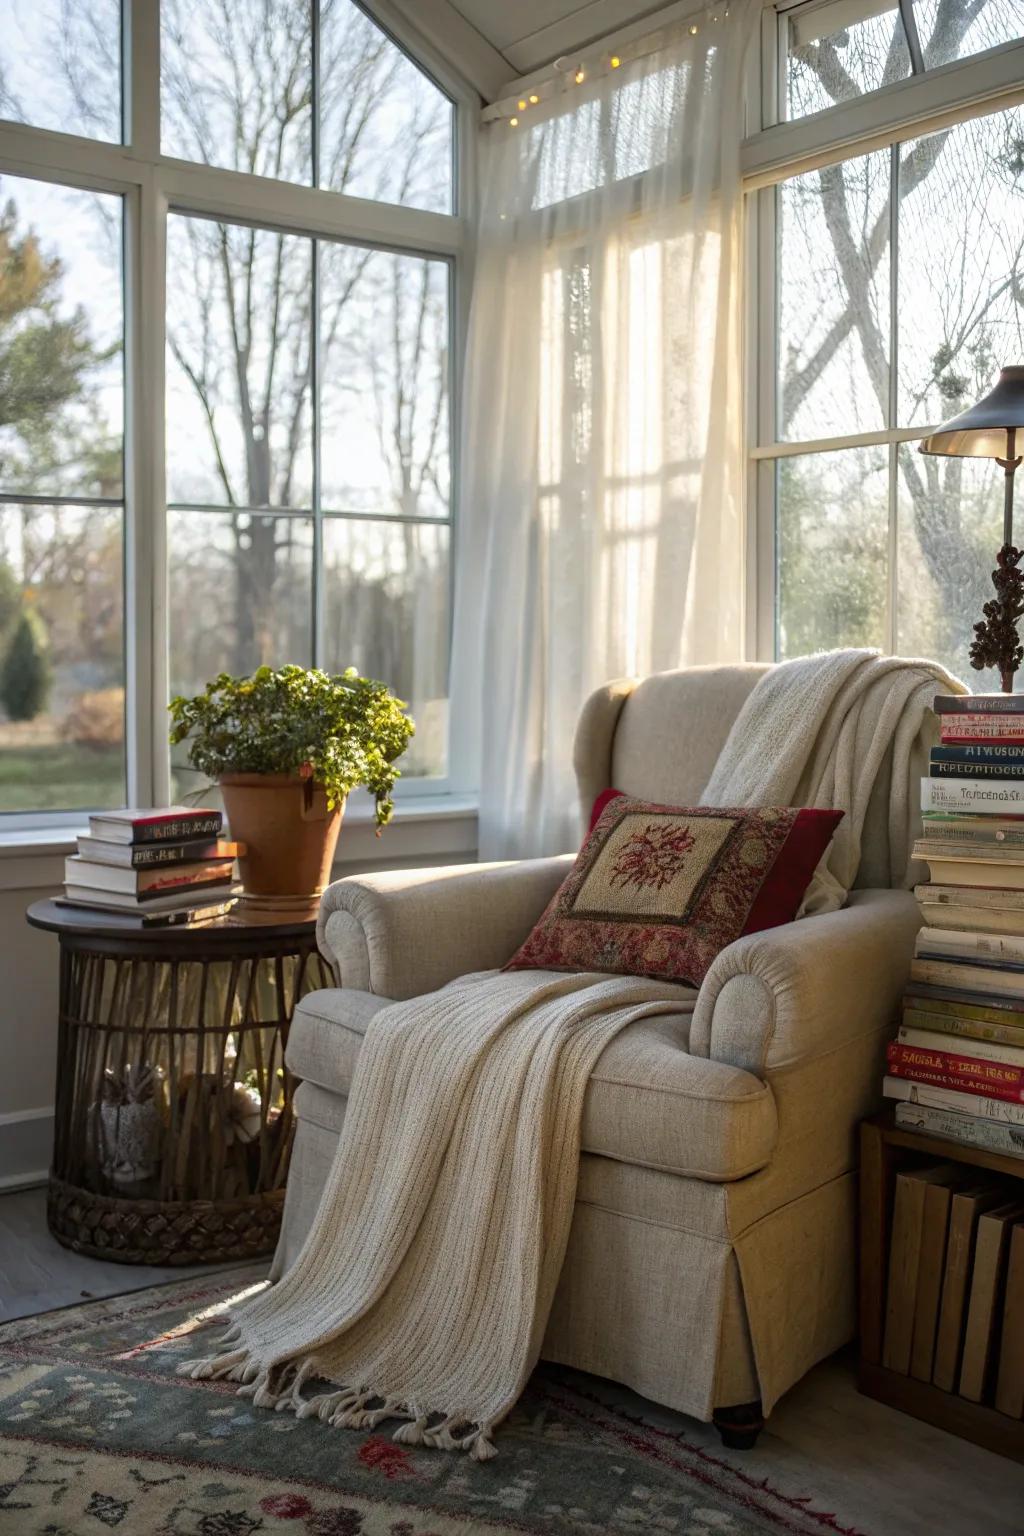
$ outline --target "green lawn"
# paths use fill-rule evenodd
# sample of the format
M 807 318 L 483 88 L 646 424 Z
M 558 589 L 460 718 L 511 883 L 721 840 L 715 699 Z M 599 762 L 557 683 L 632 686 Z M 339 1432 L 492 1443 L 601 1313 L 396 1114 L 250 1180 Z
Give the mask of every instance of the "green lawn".
M 0 746 L 0 812 L 89 809 L 119 806 L 125 802 L 124 755 L 122 747 L 85 748 L 63 743 L 39 745 Z

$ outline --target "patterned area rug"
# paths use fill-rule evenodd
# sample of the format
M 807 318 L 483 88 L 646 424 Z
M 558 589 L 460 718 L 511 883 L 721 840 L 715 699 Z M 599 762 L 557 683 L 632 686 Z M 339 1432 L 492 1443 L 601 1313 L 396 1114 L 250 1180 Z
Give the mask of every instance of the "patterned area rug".
M 152 1536 L 457 1536 L 506 1530 L 562 1536 L 566 1533 L 655 1533 L 659 1536 L 743 1536 L 780 1531 L 802 1536 L 843 1531 L 832 1516 L 744 1474 L 741 1456 L 715 1456 L 675 1428 L 657 1427 L 617 1404 L 615 1387 L 557 1367 L 542 1366 L 500 1436 L 498 1458 L 482 1465 L 453 1454 L 396 1445 L 385 1428 L 364 1435 L 253 1408 L 230 1384 L 193 1382 L 174 1374 L 181 1360 L 207 1352 L 226 1299 L 259 1281 L 256 1272 L 236 1271 L 19 1320 L 0 1328 L 0 1531 L 17 1536 Z

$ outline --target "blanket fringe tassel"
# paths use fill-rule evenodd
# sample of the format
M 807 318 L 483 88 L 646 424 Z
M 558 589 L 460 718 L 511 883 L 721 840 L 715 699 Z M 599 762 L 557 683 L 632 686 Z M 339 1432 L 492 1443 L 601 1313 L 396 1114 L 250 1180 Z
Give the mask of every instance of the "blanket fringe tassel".
M 474 1422 L 459 1414 L 416 1414 L 400 1398 L 388 1397 L 369 1388 L 346 1388 L 305 1398 L 300 1393 L 308 1380 L 317 1375 L 315 1356 L 289 1360 L 275 1367 L 261 1368 L 244 1346 L 180 1365 L 177 1373 L 195 1380 L 221 1380 L 238 1382 L 237 1395 L 251 1398 L 255 1407 L 292 1412 L 300 1419 L 315 1417 L 335 1428 L 373 1429 L 387 1418 L 403 1417 L 407 1420 L 394 1432 L 393 1439 L 400 1444 L 463 1452 L 481 1463 L 498 1455 L 493 1440 L 494 1421 Z M 242 1334 L 236 1325 L 222 1338 L 221 1344 L 236 1343 Z

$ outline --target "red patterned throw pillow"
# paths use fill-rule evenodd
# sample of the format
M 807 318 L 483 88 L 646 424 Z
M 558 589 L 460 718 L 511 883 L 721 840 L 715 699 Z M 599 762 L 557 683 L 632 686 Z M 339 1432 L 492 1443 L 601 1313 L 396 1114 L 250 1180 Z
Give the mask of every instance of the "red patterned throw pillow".
M 844 813 L 840 811 L 792 808 L 674 808 L 642 801 L 608 790 L 596 801 L 590 830 L 574 866 L 528 938 L 505 967 L 609 972 L 699 985 L 715 957 L 737 937 L 792 921 L 818 862 Z

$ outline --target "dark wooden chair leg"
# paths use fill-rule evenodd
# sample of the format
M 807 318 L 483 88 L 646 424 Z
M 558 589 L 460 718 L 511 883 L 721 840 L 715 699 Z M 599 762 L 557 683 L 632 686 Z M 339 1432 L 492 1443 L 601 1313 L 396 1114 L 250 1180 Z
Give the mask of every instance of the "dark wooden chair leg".
M 736 1450 L 749 1450 L 755 1447 L 759 1434 L 765 1423 L 761 1401 L 720 1408 L 713 1410 L 712 1419 L 725 1448 Z

